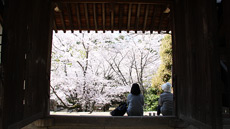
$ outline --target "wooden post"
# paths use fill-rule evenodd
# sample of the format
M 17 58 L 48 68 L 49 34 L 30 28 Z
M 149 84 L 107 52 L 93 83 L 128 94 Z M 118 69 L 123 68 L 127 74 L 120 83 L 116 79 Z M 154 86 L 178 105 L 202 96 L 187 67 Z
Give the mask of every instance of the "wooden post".
M 49 94 L 50 72 L 51 51 L 52 29 L 51 17 L 50 13 L 52 8 L 50 0 L 35 0 L 31 1 L 25 0 L 17 1 L 11 0 L 7 0 L 6 3 L 4 12 L 6 16 L 4 20 L 6 24 L 4 24 L 3 40 L 2 53 L 2 61 L 4 72 L 3 79 L 4 96 L 3 107 L 3 111 L 1 115 L 3 120 L 3 128 L 19 128 L 39 118 L 44 117 L 48 115 Z

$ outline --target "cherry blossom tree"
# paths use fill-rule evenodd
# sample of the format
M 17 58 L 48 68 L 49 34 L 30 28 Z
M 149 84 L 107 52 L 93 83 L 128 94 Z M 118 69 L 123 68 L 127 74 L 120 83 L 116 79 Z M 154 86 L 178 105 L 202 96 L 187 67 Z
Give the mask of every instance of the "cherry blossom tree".
M 51 98 L 56 100 L 65 107 L 75 107 L 80 105 L 84 111 L 92 111 L 95 104 L 109 104 L 114 101 L 118 102 L 125 101 L 127 93 L 129 93 L 132 83 L 138 82 L 142 88 L 143 93 L 151 84 L 151 79 L 160 63 L 158 51 L 159 51 L 160 41 L 164 35 L 135 33 L 101 33 L 103 32 L 95 33 L 85 33 L 87 32 L 79 33 L 62 33 L 61 32 L 53 34 L 52 60 L 51 69 Z

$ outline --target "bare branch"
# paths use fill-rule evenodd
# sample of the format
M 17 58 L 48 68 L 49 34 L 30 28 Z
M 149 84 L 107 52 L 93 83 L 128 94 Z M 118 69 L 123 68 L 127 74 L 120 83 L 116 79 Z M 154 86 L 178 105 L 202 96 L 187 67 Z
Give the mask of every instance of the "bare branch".
M 58 99 L 64 106 L 65 108 L 69 108 L 68 107 L 63 101 L 57 94 L 53 86 L 50 85 L 51 88 L 53 92 Z
M 84 68 L 82 64 L 78 61 L 76 62 L 79 64 L 83 71 L 84 73 Z

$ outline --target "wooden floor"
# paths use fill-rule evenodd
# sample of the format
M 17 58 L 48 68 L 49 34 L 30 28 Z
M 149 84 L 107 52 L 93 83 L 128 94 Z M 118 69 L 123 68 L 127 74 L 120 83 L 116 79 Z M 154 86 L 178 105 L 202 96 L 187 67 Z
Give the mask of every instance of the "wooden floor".
M 224 118 L 223 121 L 223 129 L 230 129 L 230 118 Z

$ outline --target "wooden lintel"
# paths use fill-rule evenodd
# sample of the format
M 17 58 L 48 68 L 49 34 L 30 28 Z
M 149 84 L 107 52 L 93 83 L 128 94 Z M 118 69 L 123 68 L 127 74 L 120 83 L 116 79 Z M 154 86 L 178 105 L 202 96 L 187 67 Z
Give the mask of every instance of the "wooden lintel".
M 93 6 L 94 14 L 94 19 L 95 29 L 96 34 L 97 32 L 97 19 L 96 6 L 94 2 Z
M 148 18 L 149 5 L 146 5 L 145 16 L 143 28 L 143 33 L 145 33 L 146 26 Z
M 76 4 L 76 11 L 77 19 L 79 30 L 80 34 L 82 32 L 81 27 L 80 15 L 79 10 L 79 6 L 80 5 Z
M 131 12 L 132 4 L 129 4 L 128 18 L 127 29 L 128 34 L 129 33 L 130 25 L 131 16 Z
M 123 20 L 122 21 L 123 17 L 123 7 L 124 9 L 123 5 L 120 5 L 119 8 L 119 33 L 121 33 L 122 26 Z
M 137 33 L 139 21 L 140 12 L 140 8 L 141 4 L 138 4 L 137 13 L 136 20 L 135 29 L 135 33 Z
M 88 12 L 87 3 L 84 3 L 85 13 L 85 17 L 88 31 L 88 34 L 90 32 L 89 21 L 88 16 Z
M 62 8 L 61 4 L 57 3 L 58 6 L 61 11 L 60 10 L 59 14 L 61 18 L 62 28 L 64 29 L 62 29 L 65 34 L 66 30 L 66 27 L 63 14 L 63 6 Z
M 66 4 L 69 16 L 70 23 L 71 29 L 72 34 L 74 31 L 73 21 L 72 14 L 71 7 L 69 3 Z
M 111 10 L 110 8 L 111 12 L 111 31 L 113 34 L 114 24 L 114 6 L 111 2 Z
M 154 21 L 156 14 L 157 10 L 156 6 L 154 6 L 154 10 L 153 15 L 151 20 L 150 29 L 150 33 L 152 34 L 154 27 Z
M 51 1 L 56 2 L 71 3 L 124 3 L 128 4 L 126 3 L 139 4 L 137 3 L 146 4 L 162 4 L 160 3 L 164 4 L 173 3 L 173 0 L 83 0 L 85 1 L 79 0 L 53 0 Z
M 103 33 L 105 33 L 105 5 L 106 4 L 102 3 L 102 12 L 103 24 Z
M 164 13 L 161 13 L 158 27 L 158 33 L 162 32 L 161 31 L 161 27 L 163 19 Z M 161 7 L 161 12 L 165 11 L 163 9 L 165 8 Z

